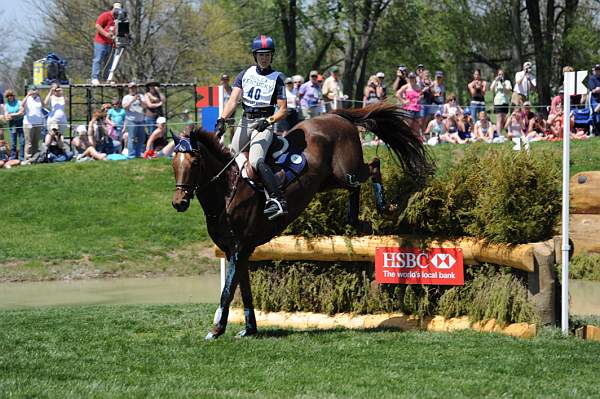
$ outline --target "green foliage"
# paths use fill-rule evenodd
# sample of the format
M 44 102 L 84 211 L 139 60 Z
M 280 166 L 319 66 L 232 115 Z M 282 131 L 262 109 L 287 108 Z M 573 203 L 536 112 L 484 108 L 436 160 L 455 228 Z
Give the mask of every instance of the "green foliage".
M 506 324 L 514 322 L 535 322 L 539 319 L 532 304 L 528 300 L 528 293 L 522 281 L 509 272 L 493 267 L 478 269 L 469 269 L 473 277 L 466 281 L 464 287 L 454 287 L 446 291 L 441 297 L 438 304 L 438 312 L 445 317 L 454 317 L 462 315 L 468 315 L 472 321 L 495 319 L 502 324 Z
M 334 264 L 299 262 L 282 262 L 274 264 L 263 263 L 253 264 L 251 278 L 255 307 L 267 311 L 297 311 L 316 312 L 332 314 L 346 312 L 350 312 L 359 314 L 398 311 L 419 316 L 422 321 L 425 316 L 440 314 L 449 317 L 468 315 L 472 321 L 476 321 L 494 318 L 499 322 L 504 324 L 514 322 L 534 322 L 538 320 L 533 305 L 528 301 L 527 291 L 519 278 L 497 267 L 486 267 L 468 270 L 465 287 L 455 287 L 379 284 L 372 279 L 373 271 L 373 263 L 352 263 Z
M 488 240 L 492 242 L 517 243 L 540 241 L 551 237 L 560 211 L 560 172 L 558 159 L 552 152 L 539 148 L 530 154 L 512 151 L 509 146 L 493 146 L 473 145 L 460 150 L 449 146 L 439 150 L 442 158 L 452 153 L 454 159 L 444 159 L 437 174 L 423 187 L 418 187 L 415 182 L 409 179 L 388 158 L 383 169 L 385 194 L 388 201 L 397 205 L 404 212 L 383 217 L 376 210 L 371 183 L 364 184 L 361 189 L 361 208 L 359 219 L 372 227 L 368 232 L 383 234 L 413 233 L 431 236 L 457 237 L 468 235 Z M 361 234 L 346 224 L 347 193 L 342 190 L 317 195 L 302 215 L 287 228 L 286 233 L 311 237 L 332 234 Z
M 594 281 L 600 281 L 600 255 L 578 255 L 573 257 L 569 265 L 569 275 L 571 279 L 578 279 Z M 560 273 L 558 273 L 559 277 Z

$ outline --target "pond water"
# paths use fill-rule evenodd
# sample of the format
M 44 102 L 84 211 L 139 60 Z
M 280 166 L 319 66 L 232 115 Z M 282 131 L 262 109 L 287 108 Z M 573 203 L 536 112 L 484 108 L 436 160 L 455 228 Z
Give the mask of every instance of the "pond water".
M 0 309 L 13 309 L 44 306 L 72 305 L 115 304 L 163 304 L 186 303 L 218 303 L 220 291 L 220 278 L 218 274 L 207 273 L 202 275 L 190 277 L 127 278 L 117 279 L 103 279 L 10 283 L 0 284 Z

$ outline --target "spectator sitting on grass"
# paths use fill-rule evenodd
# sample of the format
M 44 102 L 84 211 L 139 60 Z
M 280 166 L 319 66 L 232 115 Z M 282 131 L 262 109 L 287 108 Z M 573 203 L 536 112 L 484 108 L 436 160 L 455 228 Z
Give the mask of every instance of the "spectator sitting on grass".
M 67 145 L 65 144 L 63 136 L 57 123 L 55 121 L 49 125 L 49 129 L 48 133 L 45 137 L 44 142 L 46 148 L 47 154 L 47 158 L 49 162 L 64 162 L 68 161 L 72 159 L 73 155 L 68 149 Z
M 167 131 L 166 122 L 166 118 L 162 116 L 156 119 L 157 127 L 154 131 L 150 136 L 146 144 L 146 150 L 144 154 L 144 158 L 157 158 L 157 152 L 164 148 L 167 144 L 167 140 L 166 135 Z
M 462 108 L 458 105 L 457 98 L 454 94 L 450 94 L 448 98 L 447 102 L 444 104 L 442 113 L 445 118 L 451 117 L 457 115 L 459 111 L 462 112 Z
M 470 117 L 471 113 L 468 109 L 463 112 L 458 112 L 456 117 L 458 132 L 459 137 L 466 143 L 467 142 L 472 141 L 472 135 L 473 125 L 472 120 Z
M 446 142 L 456 144 L 464 144 L 467 142 L 459 137 L 458 131 L 457 114 L 455 113 L 445 119 L 446 128 L 447 132 L 446 135 L 441 136 L 440 139 L 441 142 Z
M 551 107 L 547 123 L 549 127 L 551 138 L 562 139 L 564 130 L 563 101 L 562 95 L 554 97 L 551 102 Z M 590 138 L 582 131 L 573 131 L 574 125 L 574 118 L 571 113 L 569 120 L 570 120 L 570 126 L 569 130 L 571 139 L 581 140 Z
M 78 154 L 76 158 L 77 162 L 81 162 L 91 160 L 106 160 L 107 154 L 98 152 L 95 148 L 95 142 L 94 138 L 93 131 L 88 130 L 85 125 L 79 125 L 76 129 L 77 137 L 73 138 L 72 143 L 74 150 Z
M 18 165 L 22 162 L 17 159 L 10 159 L 10 150 L 7 142 L 2 138 L 0 140 L 0 168 L 10 168 Z
M 547 127 L 546 122 L 543 117 L 539 112 L 534 114 L 534 115 L 529 121 L 528 125 L 527 136 L 526 136 L 529 141 L 533 141 L 546 140 L 547 131 Z
M 473 141 L 484 141 L 489 143 L 493 142 L 495 135 L 495 128 L 490 122 L 486 111 L 480 111 L 478 116 L 478 120 L 475 124 L 473 130 Z
M 93 112 L 93 116 L 88 125 L 88 134 L 94 138 L 95 147 L 98 152 L 109 154 L 114 152 L 113 141 L 108 133 L 109 129 L 106 119 L 106 112 L 103 110 L 98 110 Z

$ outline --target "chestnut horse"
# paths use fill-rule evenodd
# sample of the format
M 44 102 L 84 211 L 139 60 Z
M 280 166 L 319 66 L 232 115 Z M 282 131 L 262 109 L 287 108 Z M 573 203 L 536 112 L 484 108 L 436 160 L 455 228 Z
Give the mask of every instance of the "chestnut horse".
M 248 259 L 256 247 L 267 242 L 280 233 L 305 209 L 316 193 L 335 188 L 346 188 L 354 193 L 353 197 L 357 202 L 360 183 L 365 182 L 373 172 L 377 173 L 378 160 L 372 164 L 364 164 L 358 125 L 373 132 L 387 144 L 407 174 L 421 179 L 433 171 L 433 164 L 418 135 L 410 129 L 405 120 L 405 114 L 395 105 L 381 103 L 359 109 L 339 110 L 299 123 L 284 136 L 302 149 L 307 161 L 303 172 L 283 190 L 288 203 L 288 214 L 270 221 L 263 215 L 265 196 L 253 188 L 240 175 L 240 170 L 230 151 L 222 145 L 214 134 L 197 130 L 187 138 L 174 137 L 177 145 L 172 164 L 176 181 L 176 188 L 171 205 L 180 213 L 188 209 L 192 196 L 196 195 L 205 213 L 209 235 L 217 246 L 227 255 L 228 263 L 225 284 L 221 295 L 219 308 L 216 313 L 214 327 L 205 338 L 213 339 L 223 334 L 226 328 L 230 304 L 239 283 L 245 314 L 245 329 L 240 332 L 239 336 L 249 336 L 255 334 L 257 329 L 253 306 L 248 267 Z

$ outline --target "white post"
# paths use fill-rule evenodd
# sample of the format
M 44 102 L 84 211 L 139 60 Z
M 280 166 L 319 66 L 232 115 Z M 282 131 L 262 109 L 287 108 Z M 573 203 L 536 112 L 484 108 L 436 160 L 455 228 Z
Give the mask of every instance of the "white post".
M 564 92 L 563 107 L 564 105 L 563 119 L 563 171 L 562 194 L 562 284 L 561 307 L 561 328 L 564 335 L 568 335 L 569 327 L 569 252 L 569 189 L 570 167 L 569 163 L 570 155 L 570 96 L 574 89 L 572 82 L 569 75 L 574 73 L 564 73 L 564 80 L 563 84 Z
M 221 291 L 222 293 L 225 284 L 226 272 L 226 262 L 225 258 L 220 258 L 220 285 Z

